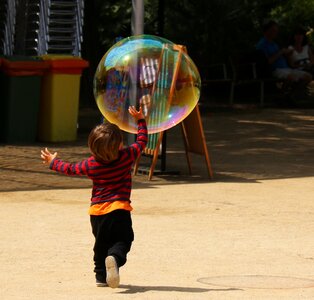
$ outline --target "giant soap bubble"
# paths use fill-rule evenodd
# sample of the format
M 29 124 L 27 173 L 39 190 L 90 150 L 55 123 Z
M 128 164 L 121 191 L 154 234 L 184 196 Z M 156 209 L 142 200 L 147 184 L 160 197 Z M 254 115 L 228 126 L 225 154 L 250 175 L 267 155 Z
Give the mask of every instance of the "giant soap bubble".
M 166 39 L 150 35 L 140 35 L 123 39 L 110 48 L 100 61 L 94 79 L 94 93 L 97 104 L 105 119 L 119 126 L 122 130 L 133 133 L 137 133 L 137 122 L 128 114 L 128 107 L 132 105 L 137 107 L 142 106 L 148 125 L 149 133 L 156 133 L 173 127 L 187 117 L 196 105 L 199 99 L 201 82 L 199 73 L 194 63 L 185 51 L 184 47 L 173 43 Z

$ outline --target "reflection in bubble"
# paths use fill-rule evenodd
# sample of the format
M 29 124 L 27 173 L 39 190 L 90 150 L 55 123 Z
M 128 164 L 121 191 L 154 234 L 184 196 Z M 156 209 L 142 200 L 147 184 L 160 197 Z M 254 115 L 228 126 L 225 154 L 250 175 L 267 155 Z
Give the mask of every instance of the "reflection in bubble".
M 124 39 L 115 44 L 103 57 L 98 66 L 94 80 L 94 93 L 97 104 L 101 112 L 107 120 L 118 125 L 124 131 L 137 133 L 137 124 L 129 115 L 127 110 L 130 105 L 141 106 L 147 120 L 149 133 L 156 133 L 170 128 L 181 122 L 193 109 L 199 100 L 201 83 L 198 71 L 193 62 L 185 52 L 183 47 L 159 37 L 147 35 L 141 35 Z

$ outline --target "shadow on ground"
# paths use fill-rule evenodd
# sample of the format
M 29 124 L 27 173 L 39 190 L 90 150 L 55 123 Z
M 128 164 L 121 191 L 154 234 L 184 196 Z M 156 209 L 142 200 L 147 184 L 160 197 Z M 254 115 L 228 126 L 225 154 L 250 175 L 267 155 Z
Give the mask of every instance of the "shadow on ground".
M 152 291 L 165 292 L 173 292 L 192 293 L 196 293 L 215 292 L 219 291 L 223 292 L 240 290 L 242 289 L 232 288 L 224 288 L 214 289 L 200 288 L 188 287 L 166 286 L 142 286 L 126 285 L 122 285 L 118 288 L 126 289 L 118 294 L 130 294 L 143 293 Z
M 215 176 L 214 181 L 243 183 L 274 179 L 306 177 L 314 176 L 314 110 L 264 109 L 251 109 L 249 110 L 240 110 L 218 111 L 214 113 L 205 110 L 202 114 L 205 134 Z M 47 189 L 87 188 L 91 186 L 91 182 L 85 178 L 71 178 L 56 174 L 41 164 L 39 152 L 46 144 L 37 143 L 32 145 L 0 145 L 0 191 L 9 191 Z M 180 128 L 176 127 L 168 132 L 167 165 L 167 170 L 176 171 L 181 175 L 167 175 L 155 177 L 149 183 L 146 176 L 142 175 L 134 177 L 134 188 L 153 188 L 157 185 L 166 184 L 209 183 L 205 162 L 203 158 L 196 155 L 192 156 L 194 176 L 189 176 L 185 155 L 183 142 Z M 71 143 L 51 144 L 47 146 L 58 152 L 61 158 L 71 161 L 77 161 L 81 160 L 89 155 L 86 143 L 87 136 L 86 132 L 79 136 L 78 141 Z M 149 166 L 149 159 L 142 159 L 142 166 Z

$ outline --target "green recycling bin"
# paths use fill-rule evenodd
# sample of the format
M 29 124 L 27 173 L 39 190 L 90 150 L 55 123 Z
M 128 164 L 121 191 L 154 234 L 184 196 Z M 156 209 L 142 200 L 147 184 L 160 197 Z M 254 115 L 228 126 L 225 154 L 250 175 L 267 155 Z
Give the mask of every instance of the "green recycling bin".
M 48 68 L 47 63 L 38 58 L 14 56 L 3 58 L 1 62 L 0 73 L 1 108 L 0 141 L 10 143 L 30 143 L 35 141 L 37 136 L 37 127 L 39 107 L 41 88 L 41 80 L 44 73 Z

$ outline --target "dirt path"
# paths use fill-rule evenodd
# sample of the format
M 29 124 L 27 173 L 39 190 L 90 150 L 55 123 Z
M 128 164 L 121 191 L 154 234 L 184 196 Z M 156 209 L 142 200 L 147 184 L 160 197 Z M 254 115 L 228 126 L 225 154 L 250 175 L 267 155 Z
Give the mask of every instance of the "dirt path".
M 0 145 L 0 299 L 41 299 L 83 299 L 172 299 L 314 299 L 314 198 L 313 194 L 314 178 L 314 122 L 313 111 L 271 110 L 256 110 L 246 112 L 238 111 L 203 115 L 205 132 L 215 174 L 215 181 L 208 182 L 202 158 L 193 157 L 195 177 L 188 177 L 179 129 L 170 130 L 168 138 L 168 169 L 181 171 L 181 176 L 156 177 L 149 183 L 144 176 L 136 177 L 133 192 L 135 240 L 127 266 L 121 270 L 122 282 L 121 289 L 95 288 L 93 273 L 92 252 L 93 239 L 87 214 L 90 182 L 83 178 L 69 178 L 52 173 L 41 165 L 38 156 L 42 144 L 26 145 Z M 85 136 L 75 143 L 49 145 L 67 160 L 76 161 L 88 155 Z
M 314 299 L 314 217 L 313 189 L 314 178 L 263 181 L 256 183 L 217 183 L 157 186 L 135 190 L 133 194 L 134 213 L 133 217 L 136 239 L 126 267 L 121 270 L 122 284 L 120 289 L 95 288 L 92 267 L 92 238 L 87 212 L 89 189 L 0 193 L 1 218 L 0 225 L 1 256 L 0 299 L 277 299 Z M 249 289 L 250 285 L 261 289 Z M 204 283 L 197 282 L 201 278 Z

